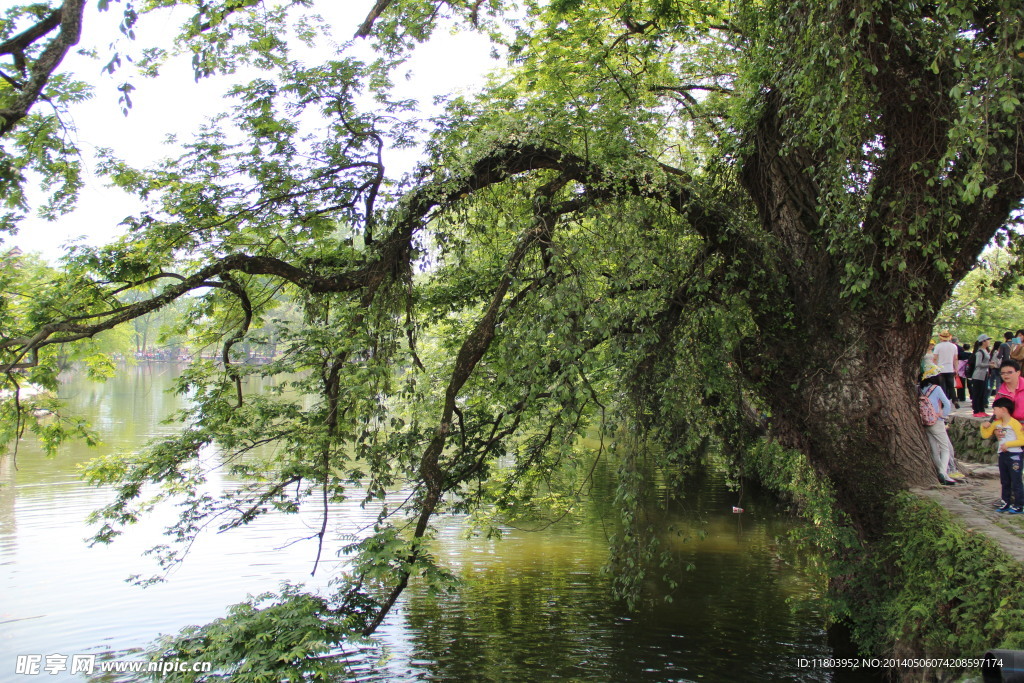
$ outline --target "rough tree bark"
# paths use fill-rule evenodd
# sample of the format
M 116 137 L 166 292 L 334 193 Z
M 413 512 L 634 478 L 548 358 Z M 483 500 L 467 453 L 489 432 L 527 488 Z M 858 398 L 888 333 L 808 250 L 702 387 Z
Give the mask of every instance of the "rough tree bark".
M 876 282 L 870 302 L 852 308 L 844 297 L 842 252 L 831 251 L 819 211 L 819 190 L 807 170 L 822 161 L 807 150 L 785 145 L 782 96 L 769 92 L 753 150 L 745 161 L 740 180 L 757 209 L 764 233 L 777 244 L 772 261 L 783 276 L 780 283 L 767 284 L 759 294 L 764 307 L 752 306 L 761 337 L 739 365 L 772 408 L 772 435 L 783 444 L 806 454 L 816 469 L 834 485 L 842 507 L 864 538 L 875 537 L 885 529 L 885 502 L 895 490 L 935 483 L 937 475 L 918 416 L 916 392 L 919 360 L 925 349 L 934 313 L 997 230 L 1006 223 L 1021 191 L 1019 177 L 1005 183 L 999 196 L 978 199 L 976 211 L 962 217 L 956 240 L 949 240 L 942 255 L 953 265 L 948 274 L 935 265 L 935 255 L 920 251 L 901 254 L 908 264 L 906 272 L 880 266 L 886 246 L 881 235 L 901 232 L 914 217 L 905 212 L 926 204 L 936 190 L 922 180 L 922 174 L 907 172 L 913 160 L 937 162 L 945 148 L 938 141 L 948 129 L 938 124 L 927 127 L 930 140 L 909 141 L 903 109 L 895 104 L 891 107 L 901 112 L 897 131 L 886 142 L 893 146 L 880 163 L 879 207 L 859 229 L 874 236 Z M 914 319 L 906 320 L 907 302 L 921 303 Z M 778 312 L 786 311 L 792 317 L 781 325 Z M 942 115 L 938 105 L 930 115 Z

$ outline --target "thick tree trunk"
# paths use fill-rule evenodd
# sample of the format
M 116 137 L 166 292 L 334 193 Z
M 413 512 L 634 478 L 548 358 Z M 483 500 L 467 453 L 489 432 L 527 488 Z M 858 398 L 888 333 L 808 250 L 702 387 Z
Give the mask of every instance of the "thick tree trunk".
M 758 211 L 764 233 L 763 243 L 747 249 L 761 248 L 776 265 L 777 277 L 768 277 L 752 296 L 750 304 L 761 335 L 754 353 L 741 366 L 769 402 L 773 419 L 772 431 L 779 442 L 806 453 L 814 467 L 835 486 L 841 507 L 866 538 L 883 532 L 885 503 L 892 493 L 909 486 L 933 483 L 937 476 L 917 410 L 917 373 L 930 329 L 927 311 L 948 292 L 935 290 L 921 306 L 917 322 L 904 322 L 911 289 L 901 298 L 902 280 L 890 282 L 891 291 L 877 291 L 876 305 L 860 303 L 855 311 L 844 295 L 842 252 L 833 251 L 819 211 L 819 189 L 808 170 L 820 161 L 808 150 L 783 146 L 778 95 L 769 95 L 753 149 L 745 162 L 741 179 Z M 884 271 L 869 263 L 883 283 Z
M 875 537 L 883 531 L 886 501 L 896 490 L 935 483 L 937 475 L 917 408 L 916 377 L 919 357 L 914 353 L 927 331 L 893 328 L 886 330 L 861 329 L 855 336 L 820 345 L 815 349 L 802 349 L 791 354 L 767 384 L 767 398 L 772 410 L 772 434 L 784 445 L 805 452 L 813 466 L 834 485 L 840 506 L 865 538 Z

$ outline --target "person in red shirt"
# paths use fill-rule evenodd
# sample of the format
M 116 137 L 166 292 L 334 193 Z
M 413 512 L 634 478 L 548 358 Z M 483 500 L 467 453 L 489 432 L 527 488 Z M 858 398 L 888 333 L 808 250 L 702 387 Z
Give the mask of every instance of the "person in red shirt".
M 1009 359 L 1002 362 L 1000 369 L 1000 375 L 1002 382 L 996 393 L 996 398 L 1003 397 L 1011 399 L 1014 403 L 1014 408 L 1012 412 L 1012 418 L 1019 420 L 1024 419 L 1024 384 L 1021 380 L 1021 366 L 1017 361 Z

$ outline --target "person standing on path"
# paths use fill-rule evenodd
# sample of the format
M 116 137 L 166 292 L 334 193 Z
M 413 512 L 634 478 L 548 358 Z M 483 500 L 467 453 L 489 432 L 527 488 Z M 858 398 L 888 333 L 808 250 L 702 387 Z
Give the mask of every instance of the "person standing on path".
M 924 423 L 924 428 L 928 437 L 931 453 L 937 472 L 940 483 L 948 486 L 955 485 L 957 481 L 948 475 L 949 464 L 953 456 L 953 448 L 946 427 L 945 421 L 951 410 L 951 403 L 939 384 L 939 377 L 934 375 L 922 380 L 919 387 L 920 396 L 930 402 L 935 413 L 938 417 L 933 424 Z
M 991 339 L 988 335 L 980 334 L 974 346 L 974 362 L 973 371 L 970 378 L 970 393 L 974 417 L 987 417 L 986 411 L 988 401 L 987 380 L 990 369 L 991 355 L 989 351 Z
M 995 434 L 998 440 L 998 463 L 1001 486 L 1001 493 L 1004 503 L 997 511 L 1013 514 L 1024 514 L 1024 483 L 1022 483 L 1022 460 L 1024 456 L 1024 430 L 1019 421 L 1010 416 L 1010 412 L 1014 407 L 1013 401 L 1005 397 L 998 397 L 993 404 L 993 410 L 995 414 L 994 422 L 986 421 L 980 425 L 981 437 L 987 439 Z
M 959 403 L 956 399 L 955 386 L 955 380 L 957 359 L 960 351 L 959 347 L 951 341 L 952 335 L 948 329 L 944 329 L 939 334 L 940 342 L 936 345 L 934 350 L 939 368 L 941 386 L 947 398 L 952 400 L 954 408 L 960 408 Z
M 993 345 L 992 356 L 993 368 L 988 377 L 988 392 L 990 396 L 995 394 L 997 388 L 1000 380 L 999 371 L 1003 361 L 1010 359 L 1011 341 L 1013 338 L 1013 333 L 1009 331 L 1003 332 L 1004 341 L 997 346 Z
M 1019 363 L 1024 361 L 1024 328 L 1016 332 L 1009 342 L 1010 350 L 1009 359 L 1015 360 Z
M 957 369 L 956 374 L 957 387 L 956 392 L 956 400 L 960 402 L 965 402 L 967 393 L 970 389 L 970 378 L 966 372 L 967 365 L 972 355 L 972 351 L 968 344 L 961 345 L 955 336 L 952 340 L 958 347 L 958 358 L 955 364 Z
M 1003 362 L 1000 368 L 1000 376 L 1003 382 L 997 390 L 996 397 L 1005 397 L 1013 401 L 1014 405 L 1011 415 L 1014 419 L 1020 420 L 1024 419 L 1024 384 L 1021 380 L 1021 366 L 1017 361 L 1010 359 Z

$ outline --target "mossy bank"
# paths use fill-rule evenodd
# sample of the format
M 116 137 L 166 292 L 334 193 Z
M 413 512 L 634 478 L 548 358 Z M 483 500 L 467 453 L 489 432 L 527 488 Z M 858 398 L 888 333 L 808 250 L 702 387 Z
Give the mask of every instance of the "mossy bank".
M 750 454 L 747 470 L 771 487 L 795 500 L 810 523 L 802 540 L 812 567 L 816 567 L 828 578 L 827 605 L 830 619 L 847 623 L 862 657 L 921 659 L 955 658 L 980 658 L 990 649 L 1024 649 L 1024 566 L 983 533 L 968 526 L 937 503 L 906 491 L 891 498 L 887 512 L 887 530 L 881 539 L 869 542 L 858 540 L 835 508 L 830 490 L 816 477 L 800 455 L 767 443 Z M 906 668 L 890 672 L 894 679 L 904 681 L 940 681 L 981 680 L 979 669 L 922 669 Z

